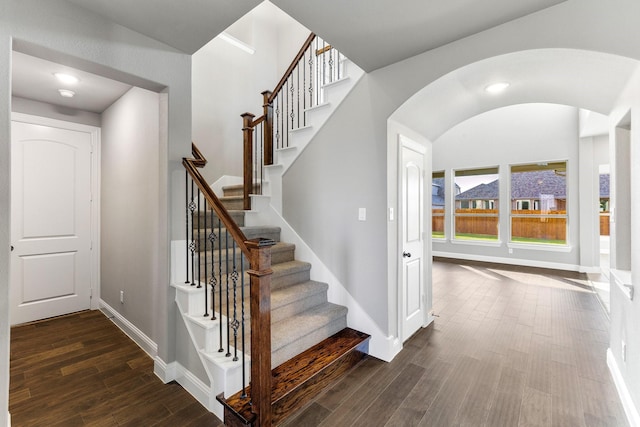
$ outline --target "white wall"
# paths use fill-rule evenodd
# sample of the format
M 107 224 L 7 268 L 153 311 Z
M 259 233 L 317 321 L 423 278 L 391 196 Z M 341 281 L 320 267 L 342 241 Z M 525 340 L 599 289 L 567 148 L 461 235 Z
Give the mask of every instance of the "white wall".
M 365 75 L 287 173 L 283 181 L 283 215 L 312 249 L 335 274 L 382 329 L 391 333 L 393 327 L 389 323 L 388 287 L 396 284 L 388 284 L 386 218 L 387 200 L 394 200 L 393 195 L 386 195 L 387 155 L 387 121 L 400 106 L 416 93 L 443 76 L 463 66 L 499 55 L 531 49 L 556 48 L 584 49 L 621 55 L 640 60 L 640 46 L 634 41 L 640 39 L 640 28 L 632 17 L 640 15 L 640 3 L 630 0 L 613 0 L 605 4 L 598 0 L 570 0 L 556 6 L 424 53 Z M 357 207 L 367 207 L 368 220 L 362 223 L 357 220 Z M 534 92 L 521 102 L 538 102 Z M 558 100 L 562 98 L 562 84 L 554 94 Z M 429 117 L 429 121 L 438 121 L 437 117 Z
M 435 141 L 433 147 L 433 170 L 444 171 L 448 185 L 446 189 L 447 194 L 452 194 L 453 170 L 470 169 L 481 167 L 499 167 L 500 201 L 499 243 L 483 244 L 476 242 L 454 242 L 451 214 L 454 202 L 448 195 L 446 205 L 446 241 L 433 239 L 433 250 L 436 255 L 457 258 L 492 259 L 497 262 L 522 263 L 549 267 L 555 264 L 560 268 L 578 269 L 580 249 L 579 222 L 581 216 L 579 205 L 578 110 L 574 107 L 551 104 L 522 104 L 489 111 L 458 124 Z M 546 161 L 567 161 L 568 221 L 569 226 L 568 237 L 569 247 L 566 252 L 558 252 L 551 248 L 509 244 L 511 201 L 509 190 L 510 166 L 516 164 L 545 162 Z
M 10 156 L 10 98 L 11 48 L 30 54 L 156 91 L 164 90 L 167 95 L 166 121 L 163 131 L 166 137 L 159 150 L 161 176 L 159 182 L 162 207 L 156 213 L 160 226 L 155 232 L 164 265 L 156 271 L 157 287 L 147 303 L 153 307 L 159 356 L 169 363 L 175 359 L 173 343 L 175 332 L 173 294 L 169 287 L 167 246 L 170 237 L 181 238 L 184 232 L 183 220 L 170 210 L 173 199 L 181 200 L 184 173 L 181 168 L 180 159 L 189 153 L 191 96 L 190 87 L 190 56 L 120 26 L 111 23 L 82 9 L 60 0 L 11 0 L 0 2 L 0 104 L 0 173 L 0 247 L 9 248 L 9 206 L 10 170 L 8 160 Z M 0 375 L 0 426 L 5 426 L 8 391 L 8 367 L 9 355 L 8 320 L 9 250 L 1 250 L 0 255 L 0 369 L 5 373 Z M 174 208 L 177 213 L 182 213 L 183 208 Z M 175 186 L 170 178 L 175 177 Z
M 0 427 L 6 427 L 8 415 L 9 385 L 9 357 L 10 335 L 9 302 L 9 268 L 10 254 L 8 250 L 10 246 L 10 221 L 6 220 L 10 215 L 10 139 L 10 119 L 11 115 L 10 102 L 11 91 L 10 79 L 0 79 L 0 141 L 4 141 L 0 146 L 0 219 L 0 248 L 5 248 L 0 251 Z M 11 72 L 11 47 L 4 26 L 0 26 L 0 76 L 9 76 Z M 0 4 L 0 17 L 5 16 L 7 7 L 4 2 Z
M 640 97 L 640 71 L 635 75 L 627 88 L 621 96 L 615 109 L 610 116 L 610 132 L 615 134 L 615 128 L 619 121 L 629 112 L 631 113 L 631 187 L 629 191 L 631 198 L 631 230 L 619 229 L 618 224 L 611 223 L 612 242 L 618 233 L 631 234 L 631 282 L 634 286 L 636 293 L 632 301 L 627 298 L 618 286 L 612 283 L 610 297 L 611 305 L 610 354 L 613 358 L 612 362 L 620 373 L 623 385 L 627 390 L 637 413 L 640 408 L 640 299 L 639 295 L 640 271 L 640 249 L 636 243 L 640 238 L 640 188 L 637 184 L 640 180 L 640 151 L 638 147 L 640 142 Z M 611 161 L 612 182 L 615 182 L 617 171 L 616 159 L 612 156 Z M 612 207 L 616 209 L 616 197 L 628 197 L 624 194 L 616 194 L 612 185 Z M 626 362 L 622 356 L 622 341 L 626 342 Z M 612 258 L 615 258 L 616 246 L 612 244 Z M 611 150 L 615 145 L 615 136 L 612 135 Z M 640 422 L 640 418 L 636 418 L 635 423 Z
M 13 112 L 28 114 L 37 116 L 50 118 L 69 122 L 88 125 L 97 127 L 101 127 L 101 118 L 100 114 L 68 108 L 24 98 L 13 96 L 11 108 Z
M 222 176 L 242 176 L 243 142 L 241 113 L 249 112 L 259 117 L 263 111 L 263 91 L 273 89 L 310 32 L 270 3 L 265 2 L 230 27 L 228 32 L 255 49 L 253 56 L 217 37 L 193 55 L 192 80 L 193 140 L 210 163 L 201 172 L 208 182 L 213 182 Z
M 159 94 L 139 88 L 133 88 L 102 113 L 101 196 L 101 299 L 121 314 L 154 341 L 158 340 L 155 322 L 155 308 L 152 302 L 158 288 L 166 285 L 159 280 L 158 272 L 163 261 L 159 252 L 159 220 L 155 212 L 162 208 L 160 204 L 159 114 Z M 124 303 L 120 303 L 120 291 L 124 291 Z

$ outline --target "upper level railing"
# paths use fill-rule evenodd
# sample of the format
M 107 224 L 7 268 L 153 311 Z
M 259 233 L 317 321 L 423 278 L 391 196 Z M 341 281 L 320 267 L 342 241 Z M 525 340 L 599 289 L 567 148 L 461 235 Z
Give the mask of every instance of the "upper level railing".
M 344 56 L 330 45 L 311 33 L 276 86 L 273 91 L 263 91 L 263 112 L 257 119 L 255 114 L 247 113 L 243 114 L 244 173 L 244 209 L 251 209 L 250 194 L 261 194 L 265 177 L 264 166 L 274 164 L 274 151 L 290 148 L 290 131 L 307 126 L 307 114 L 309 109 L 319 106 L 325 102 L 323 87 L 344 78 Z
M 203 316 L 212 320 L 218 320 L 219 339 L 217 351 L 234 360 L 242 362 L 242 377 L 243 397 L 251 400 L 251 406 L 260 426 L 271 426 L 271 347 L 270 314 L 271 246 L 275 243 L 269 239 L 248 239 L 201 175 L 198 169 L 204 167 L 207 162 L 196 146 L 192 145 L 192 158 L 183 158 L 183 164 L 186 170 L 185 190 L 186 196 L 186 284 L 202 289 L 204 296 Z M 246 323 L 245 284 L 245 272 L 249 279 L 249 302 L 251 341 L 251 387 L 249 396 L 245 369 L 246 339 L 249 333 Z

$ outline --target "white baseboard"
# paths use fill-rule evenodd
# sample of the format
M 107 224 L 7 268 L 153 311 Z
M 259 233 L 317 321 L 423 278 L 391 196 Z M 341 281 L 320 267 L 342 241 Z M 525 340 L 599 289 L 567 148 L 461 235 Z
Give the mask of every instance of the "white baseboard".
M 154 374 L 160 378 L 162 382 L 166 384 L 176 379 L 176 361 L 168 364 L 158 356 L 154 360 Z
M 620 371 L 616 360 L 610 348 L 607 351 L 607 364 L 610 370 L 629 423 L 631 427 L 640 427 L 640 414 L 635 406 L 630 393 L 627 387 L 621 372 Z
M 11 427 L 11 415 L 8 411 L 7 414 L 7 427 Z
M 578 265 L 561 263 L 548 262 L 517 258 L 510 258 L 487 256 L 458 253 L 438 251 L 433 251 L 432 254 L 435 257 L 449 258 L 492 263 L 532 267 L 571 271 L 584 272 L 584 268 Z
M 118 312 L 101 299 L 100 302 L 100 310 L 109 318 L 128 336 L 154 360 L 157 356 L 158 351 L 156 343 Z

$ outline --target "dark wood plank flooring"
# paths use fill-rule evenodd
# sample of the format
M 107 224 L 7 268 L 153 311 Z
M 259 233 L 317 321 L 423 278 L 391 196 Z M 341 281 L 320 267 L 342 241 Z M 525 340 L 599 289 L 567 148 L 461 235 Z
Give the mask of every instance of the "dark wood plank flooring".
M 48 426 L 162 426 L 173 427 L 222 426 L 221 422 L 202 406 L 177 383 L 164 384 L 153 374 L 153 360 L 99 311 L 88 311 L 40 322 L 14 327 L 11 331 L 10 401 L 9 405 L 13 427 Z
M 608 344 L 608 321 L 585 276 L 575 273 L 476 263 L 434 262 L 434 312 L 438 316 L 432 326 L 415 334 L 390 364 L 368 357 L 338 382 L 329 387 L 296 416 L 284 423 L 288 426 L 492 426 L 601 426 L 620 427 L 628 425 L 606 364 L 606 351 Z M 14 426 L 221 426 L 220 421 L 201 406 L 177 384 L 164 385 L 154 374 L 152 360 L 99 312 L 84 312 L 75 315 L 12 328 L 10 406 Z
M 438 316 L 432 326 L 415 334 L 391 363 L 385 363 L 373 358 L 366 358 L 345 377 L 316 398 L 296 416 L 285 423 L 286 427 L 301 426 L 485 426 L 489 427 L 561 426 L 574 427 L 599 426 L 620 427 L 628 425 L 606 364 L 606 350 L 608 346 L 608 320 L 585 276 L 577 273 L 467 262 L 462 263 L 434 261 L 434 313 Z

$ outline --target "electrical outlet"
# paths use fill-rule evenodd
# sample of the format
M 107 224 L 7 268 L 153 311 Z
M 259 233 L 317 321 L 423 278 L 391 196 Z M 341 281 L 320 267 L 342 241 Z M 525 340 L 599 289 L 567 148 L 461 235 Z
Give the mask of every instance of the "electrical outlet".
M 120 302 L 123 303 L 124 303 L 124 292 L 122 289 L 120 292 Z

